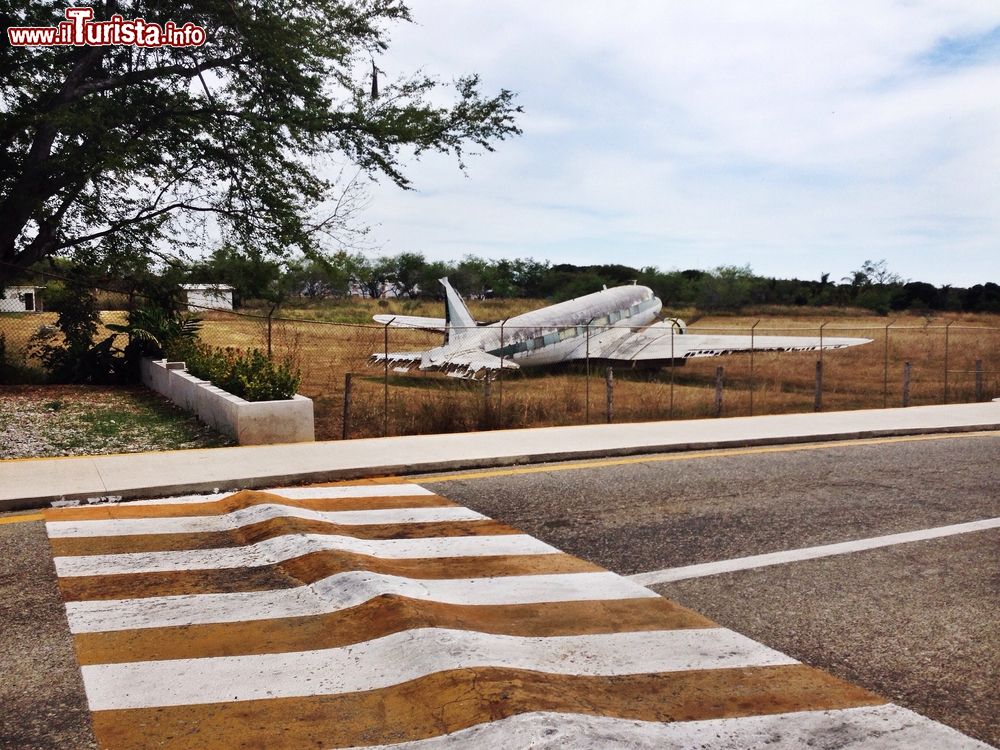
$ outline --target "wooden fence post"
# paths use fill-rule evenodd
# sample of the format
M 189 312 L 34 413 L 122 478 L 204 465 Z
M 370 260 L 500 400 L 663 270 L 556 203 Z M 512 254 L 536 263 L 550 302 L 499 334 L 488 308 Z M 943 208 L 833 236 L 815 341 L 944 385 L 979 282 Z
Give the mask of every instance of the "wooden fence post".
M 910 397 L 911 362 L 904 362 L 902 393 L 902 407 L 909 407 Z
M 715 417 L 721 417 L 723 400 L 723 391 L 724 369 L 721 365 L 716 368 L 715 395 L 714 403 L 715 407 Z
M 980 358 L 975 361 L 975 401 L 980 402 L 984 400 L 984 375 L 983 362 Z
M 609 424 L 613 422 L 614 408 L 614 401 L 613 396 L 614 386 L 613 369 L 610 365 L 606 370 L 606 420 Z
M 349 426 L 352 392 L 352 374 L 349 372 L 345 374 L 344 389 L 343 419 L 342 430 L 342 439 L 347 439 L 349 432 Z
M 814 411 L 818 412 L 822 411 L 823 366 L 823 360 L 817 360 L 815 370 L 815 383 L 814 406 Z

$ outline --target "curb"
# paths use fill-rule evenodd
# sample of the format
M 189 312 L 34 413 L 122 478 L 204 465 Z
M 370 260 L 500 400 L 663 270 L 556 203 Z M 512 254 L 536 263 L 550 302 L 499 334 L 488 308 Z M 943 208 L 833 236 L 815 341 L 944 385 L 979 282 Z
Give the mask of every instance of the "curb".
M 105 487 L 58 494 L 25 495 L 17 498 L 0 499 L 0 512 L 42 508 L 59 501 L 112 499 L 129 500 L 185 494 L 194 494 L 325 482 L 370 479 L 426 473 L 483 469 L 600 458 L 781 445 L 923 435 L 1000 431 L 1000 422 L 974 425 L 875 429 L 818 434 L 638 445 L 615 448 L 547 451 L 498 457 L 486 456 L 328 469 L 229 477 L 176 483 L 150 483 L 109 490 Z M 174 456 L 185 451 L 151 454 L 122 454 L 115 458 L 144 457 L 153 464 L 162 456 Z M 104 456 L 79 456 L 47 459 L 53 461 L 95 462 Z M 156 476 L 155 465 L 145 476 Z M 96 475 L 100 477 L 99 467 L 90 465 Z M 230 448 L 206 449 L 206 451 L 224 451 Z

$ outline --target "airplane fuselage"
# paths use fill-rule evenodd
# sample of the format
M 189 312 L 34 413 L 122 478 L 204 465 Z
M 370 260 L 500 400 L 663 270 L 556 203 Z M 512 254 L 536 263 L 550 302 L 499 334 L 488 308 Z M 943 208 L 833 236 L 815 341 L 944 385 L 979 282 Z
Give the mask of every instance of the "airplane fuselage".
M 586 347 L 588 336 L 593 337 L 610 328 L 641 328 L 654 321 L 662 306 L 661 302 L 649 287 L 633 285 L 607 289 L 464 332 L 459 341 L 480 347 L 489 354 L 511 360 L 521 366 L 547 365 L 563 361 L 580 347 Z

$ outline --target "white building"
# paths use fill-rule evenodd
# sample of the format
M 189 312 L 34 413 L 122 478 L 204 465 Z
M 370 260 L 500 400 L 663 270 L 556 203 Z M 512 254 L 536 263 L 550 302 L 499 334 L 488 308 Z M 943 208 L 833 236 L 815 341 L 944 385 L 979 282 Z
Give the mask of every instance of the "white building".
M 225 284 L 186 284 L 181 287 L 185 291 L 188 310 L 194 312 L 205 309 L 233 310 L 233 287 Z
M 44 287 L 30 286 L 6 286 L 0 298 L 0 312 L 42 312 L 42 306 L 41 293 Z

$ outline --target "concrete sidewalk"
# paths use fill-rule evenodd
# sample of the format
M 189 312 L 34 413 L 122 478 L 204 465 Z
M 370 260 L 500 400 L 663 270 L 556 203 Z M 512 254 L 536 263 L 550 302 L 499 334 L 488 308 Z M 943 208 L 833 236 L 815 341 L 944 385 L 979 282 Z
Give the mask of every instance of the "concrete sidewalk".
M 133 498 L 384 476 L 422 472 L 477 468 L 609 456 L 887 436 L 1000 429 L 1000 402 L 973 404 L 698 420 L 562 427 L 308 443 L 114 455 L 0 461 L 0 511 L 44 506 L 55 500 L 106 497 Z

